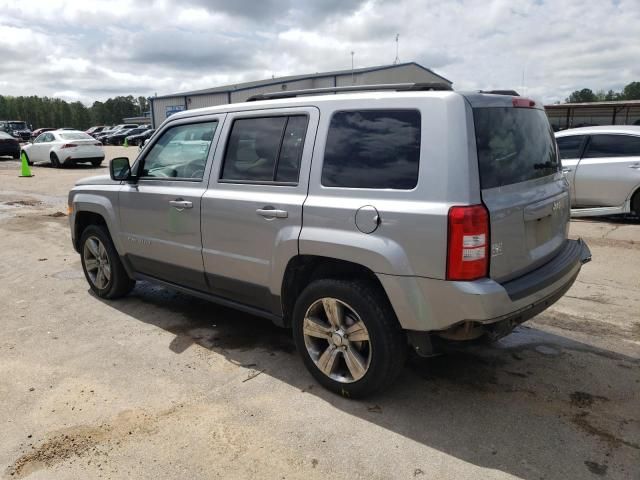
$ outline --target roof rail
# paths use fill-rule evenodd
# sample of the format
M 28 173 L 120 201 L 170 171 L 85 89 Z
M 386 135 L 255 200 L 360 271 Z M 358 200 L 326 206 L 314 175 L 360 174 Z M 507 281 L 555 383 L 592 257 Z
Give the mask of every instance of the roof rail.
M 279 99 L 310 95 L 316 95 L 330 93 L 335 93 L 365 91 L 379 91 L 383 90 L 396 91 L 449 91 L 453 90 L 449 84 L 438 82 L 430 82 L 426 83 L 407 83 L 389 84 L 367 85 L 358 85 L 335 87 L 328 87 L 277 92 L 265 93 L 254 95 L 248 98 L 247 102 L 253 101 Z
M 520 95 L 517 91 L 513 90 L 492 90 L 486 91 L 480 90 L 479 93 L 490 94 L 500 95 L 515 96 L 520 96 Z

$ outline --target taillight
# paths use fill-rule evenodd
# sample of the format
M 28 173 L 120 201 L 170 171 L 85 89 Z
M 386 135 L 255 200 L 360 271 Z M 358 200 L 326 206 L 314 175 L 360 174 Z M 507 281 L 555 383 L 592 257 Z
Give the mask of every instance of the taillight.
M 531 108 L 535 106 L 535 101 L 526 98 L 520 97 L 515 97 L 512 99 L 512 103 L 514 107 L 527 108 Z
M 76 144 L 64 144 L 59 148 L 63 149 L 68 148 L 73 148 L 79 146 Z
M 488 255 L 489 233 L 489 217 L 486 208 L 482 205 L 475 205 L 471 206 L 455 206 L 450 208 L 448 215 L 448 239 L 447 272 L 446 279 L 451 280 L 473 280 L 487 276 L 489 263 Z

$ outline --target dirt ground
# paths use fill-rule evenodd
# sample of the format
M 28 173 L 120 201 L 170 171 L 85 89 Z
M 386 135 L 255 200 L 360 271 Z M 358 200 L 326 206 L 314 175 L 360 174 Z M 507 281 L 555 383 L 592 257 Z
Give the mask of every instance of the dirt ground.
M 494 346 L 475 346 L 433 359 L 409 363 L 396 387 L 365 401 L 350 401 L 327 392 L 314 382 L 294 350 L 289 334 L 265 321 L 141 282 L 126 300 L 107 302 L 90 295 L 77 255 L 71 246 L 66 214 L 66 194 L 77 178 L 107 172 L 106 167 L 57 170 L 35 165 L 33 178 L 18 178 L 18 162 L 0 158 L 0 317 L 3 329 L 0 346 L 0 477 L 40 479 L 119 478 L 410 479 L 640 479 L 640 222 L 585 220 L 572 222 L 571 235 L 584 237 L 594 254 L 565 298 Z M 108 156 L 134 155 L 136 150 L 112 147 Z

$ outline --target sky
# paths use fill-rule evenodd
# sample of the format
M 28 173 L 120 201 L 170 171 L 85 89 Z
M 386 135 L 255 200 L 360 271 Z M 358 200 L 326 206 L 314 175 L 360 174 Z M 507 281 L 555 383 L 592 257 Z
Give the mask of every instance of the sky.
M 34 95 L 56 97 L 87 104 L 118 95 L 153 96 L 281 76 L 351 68 L 351 51 L 356 68 L 392 64 L 396 56 L 395 35 L 399 34 L 399 61 L 414 61 L 452 80 L 456 90 L 513 89 L 548 103 L 564 100 L 572 91 L 583 88 L 620 90 L 630 81 L 640 81 L 640 0 L 233 0 L 81 0 L 0 0 L 0 95 Z

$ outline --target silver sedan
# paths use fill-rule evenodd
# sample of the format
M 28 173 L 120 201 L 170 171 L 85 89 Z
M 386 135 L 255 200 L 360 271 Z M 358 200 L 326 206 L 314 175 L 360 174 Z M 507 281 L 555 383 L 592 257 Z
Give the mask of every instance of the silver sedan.
M 617 126 L 597 126 L 571 129 L 555 133 L 563 169 L 571 188 L 571 214 L 575 217 L 633 213 L 640 214 L 640 126 L 615 125 Z

